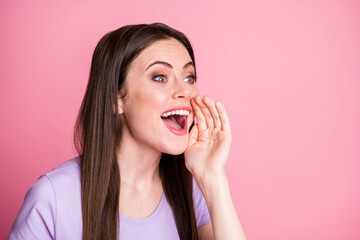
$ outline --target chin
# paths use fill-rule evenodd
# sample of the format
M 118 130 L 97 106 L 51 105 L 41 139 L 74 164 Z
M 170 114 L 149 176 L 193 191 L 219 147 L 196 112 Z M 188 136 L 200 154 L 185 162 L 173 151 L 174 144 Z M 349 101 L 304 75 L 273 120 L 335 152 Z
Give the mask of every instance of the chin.
M 177 145 L 177 147 L 171 146 L 168 147 L 162 152 L 170 155 L 178 155 L 184 153 L 187 147 L 187 143 L 186 146 L 184 143 L 184 146 Z
M 177 152 L 163 152 L 170 155 L 179 155 L 183 153 L 184 153 L 184 151 L 181 151 Z

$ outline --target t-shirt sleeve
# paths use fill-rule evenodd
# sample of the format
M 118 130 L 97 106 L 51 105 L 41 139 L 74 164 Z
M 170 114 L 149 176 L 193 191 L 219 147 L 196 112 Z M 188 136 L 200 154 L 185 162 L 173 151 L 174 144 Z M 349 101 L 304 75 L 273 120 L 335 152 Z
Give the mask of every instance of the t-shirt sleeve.
M 195 214 L 197 222 L 197 227 L 199 227 L 209 222 L 211 222 L 211 220 L 207 205 L 204 197 L 195 180 L 193 178 L 193 190 L 194 206 Z
M 54 238 L 56 211 L 55 194 L 51 183 L 47 176 L 43 175 L 31 186 L 27 192 L 22 206 L 13 224 L 7 239 L 11 240 L 28 239 L 26 240 L 39 239 L 45 240 Z

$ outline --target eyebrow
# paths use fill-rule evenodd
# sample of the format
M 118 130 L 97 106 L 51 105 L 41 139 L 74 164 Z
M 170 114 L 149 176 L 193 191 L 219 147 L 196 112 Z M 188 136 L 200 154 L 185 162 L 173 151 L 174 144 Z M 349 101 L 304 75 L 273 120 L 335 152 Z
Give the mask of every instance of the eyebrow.
M 167 67 L 172 69 L 173 67 L 172 65 L 166 62 L 162 61 L 156 61 L 152 63 L 144 70 L 146 71 L 152 66 L 156 64 L 161 64 Z M 192 61 L 191 61 L 187 63 L 183 66 L 183 69 L 185 69 L 189 67 L 189 66 L 193 66 L 194 68 L 194 65 Z

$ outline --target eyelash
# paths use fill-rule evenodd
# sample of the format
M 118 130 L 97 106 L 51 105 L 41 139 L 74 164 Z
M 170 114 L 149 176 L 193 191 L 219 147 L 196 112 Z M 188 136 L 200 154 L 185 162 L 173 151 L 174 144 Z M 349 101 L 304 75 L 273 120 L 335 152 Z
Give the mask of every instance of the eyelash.
M 160 82 L 166 82 L 166 80 L 164 81 L 155 80 L 157 79 L 155 78 L 162 77 L 166 78 L 166 75 L 162 74 L 156 74 L 152 76 L 152 80 Z M 185 78 L 190 78 L 194 79 L 191 81 L 187 81 L 191 84 L 192 84 L 196 82 L 196 77 L 194 75 L 190 75 Z

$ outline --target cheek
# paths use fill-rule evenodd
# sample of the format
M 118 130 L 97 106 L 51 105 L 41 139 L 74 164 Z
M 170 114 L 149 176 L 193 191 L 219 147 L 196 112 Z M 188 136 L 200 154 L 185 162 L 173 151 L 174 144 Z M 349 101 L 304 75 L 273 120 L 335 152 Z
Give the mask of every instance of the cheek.
M 191 93 L 191 97 L 194 97 L 200 94 L 197 84 L 195 83 L 193 87 L 192 87 L 190 91 Z
M 145 89 L 145 91 L 141 91 L 137 93 L 134 97 L 135 100 L 136 98 L 139 105 L 138 108 L 142 108 L 145 107 L 148 109 L 152 109 L 152 111 L 157 111 L 153 113 L 160 115 L 160 117 L 161 111 L 168 100 L 168 96 L 167 94 L 160 91 L 151 91 L 151 89 Z
M 153 127 L 158 124 L 159 119 L 160 121 L 160 116 L 168 99 L 166 95 L 158 91 L 149 91 L 151 90 L 144 87 L 143 91 L 138 91 L 131 95 L 132 103 L 128 105 L 128 113 L 132 113 L 128 117 L 131 125 L 133 124 L 137 126 L 149 127 Z
M 156 138 L 153 137 L 159 135 L 161 130 L 159 127 L 163 124 L 160 116 L 168 99 L 165 95 L 158 92 L 154 93 L 156 91 L 149 91 L 145 89 L 142 91 L 133 92 L 129 98 L 132 101 L 127 103 L 127 112 L 124 113 L 127 119 L 128 126 L 133 136 L 138 139 L 148 139 L 145 141 L 152 141 Z

